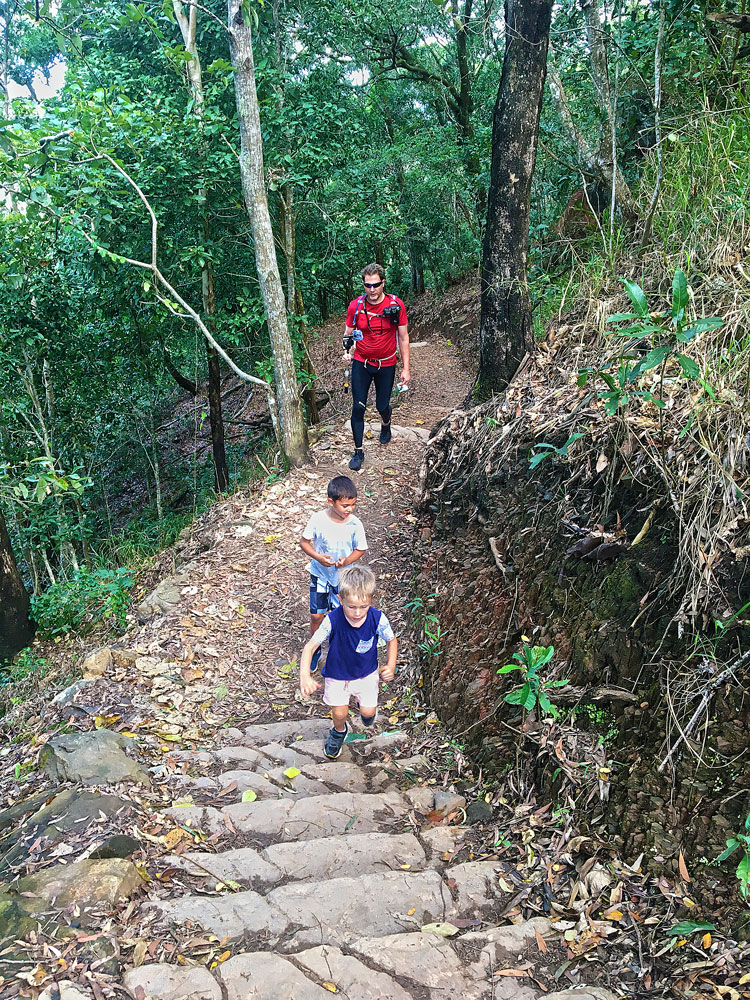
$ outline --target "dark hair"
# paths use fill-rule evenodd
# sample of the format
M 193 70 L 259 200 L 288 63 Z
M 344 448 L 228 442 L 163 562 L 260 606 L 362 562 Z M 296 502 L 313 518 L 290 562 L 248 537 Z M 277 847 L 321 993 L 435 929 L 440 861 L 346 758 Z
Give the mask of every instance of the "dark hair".
M 328 485 L 327 494 L 329 499 L 335 501 L 354 498 L 358 496 L 357 488 L 352 479 L 346 476 L 338 476 L 331 479 Z
M 385 272 L 382 266 L 377 263 L 371 263 L 362 269 L 362 280 L 364 281 L 366 277 L 377 274 L 381 280 L 385 280 Z

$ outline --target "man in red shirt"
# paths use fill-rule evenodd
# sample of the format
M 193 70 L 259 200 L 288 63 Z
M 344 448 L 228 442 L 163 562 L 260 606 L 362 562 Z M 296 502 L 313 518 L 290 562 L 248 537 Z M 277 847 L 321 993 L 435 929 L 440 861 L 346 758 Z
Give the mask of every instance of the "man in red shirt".
M 394 384 L 397 356 L 400 351 L 402 362 L 401 386 L 408 387 L 410 353 L 406 310 L 403 302 L 397 297 L 385 292 L 385 272 L 379 264 L 373 263 L 363 268 L 362 275 L 365 293 L 349 304 L 344 335 L 345 360 L 351 363 L 352 412 L 351 423 L 355 450 L 348 467 L 355 471 L 360 469 L 364 460 L 363 439 L 365 414 L 370 386 L 374 381 L 376 392 L 376 406 L 381 418 L 380 443 L 387 444 L 391 438 L 391 411 L 390 399 Z

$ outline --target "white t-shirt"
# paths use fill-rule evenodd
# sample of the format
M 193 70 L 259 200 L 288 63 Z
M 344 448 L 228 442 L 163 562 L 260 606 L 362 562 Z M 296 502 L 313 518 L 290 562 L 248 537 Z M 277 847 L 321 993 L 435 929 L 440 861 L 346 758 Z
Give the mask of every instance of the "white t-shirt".
M 316 552 L 329 555 L 334 561 L 351 555 L 354 550 L 366 550 L 368 546 L 362 521 L 351 513 L 345 521 L 334 521 L 325 509 L 311 516 L 303 532 L 303 538 L 311 541 Z M 334 566 L 326 567 L 316 560 L 312 559 L 309 565 L 312 575 L 336 587 L 338 586 L 338 569 Z

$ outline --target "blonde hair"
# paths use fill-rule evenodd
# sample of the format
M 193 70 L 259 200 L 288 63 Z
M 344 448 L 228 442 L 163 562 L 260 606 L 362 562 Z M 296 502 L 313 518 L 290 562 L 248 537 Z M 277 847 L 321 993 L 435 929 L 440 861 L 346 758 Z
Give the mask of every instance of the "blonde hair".
M 352 565 L 341 569 L 339 576 L 339 595 L 341 599 L 354 596 L 366 598 L 369 602 L 374 594 L 376 587 L 375 573 L 367 566 Z

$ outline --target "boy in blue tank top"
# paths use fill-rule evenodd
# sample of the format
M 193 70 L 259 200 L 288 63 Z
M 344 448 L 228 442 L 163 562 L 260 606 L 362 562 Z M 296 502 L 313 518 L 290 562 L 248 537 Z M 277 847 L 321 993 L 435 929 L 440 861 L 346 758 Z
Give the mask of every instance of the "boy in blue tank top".
M 300 662 L 300 691 L 305 696 L 311 695 L 322 686 L 311 676 L 311 663 L 314 655 L 324 641 L 328 640 L 329 648 L 323 673 L 325 681 L 323 701 L 332 708 L 333 726 L 329 732 L 324 748 L 326 757 L 333 760 L 340 755 L 348 730 L 347 721 L 351 697 L 357 702 L 363 724 L 368 727 L 374 723 L 377 710 L 379 679 L 391 681 L 395 674 L 398 643 L 388 620 L 383 612 L 371 606 L 376 584 L 373 572 L 367 566 L 352 566 L 342 570 L 339 576 L 339 606 L 328 613 L 302 651 Z M 387 662 L 381 673 L 378 668 L 378 638 L 383 638 L 387 646 Z

